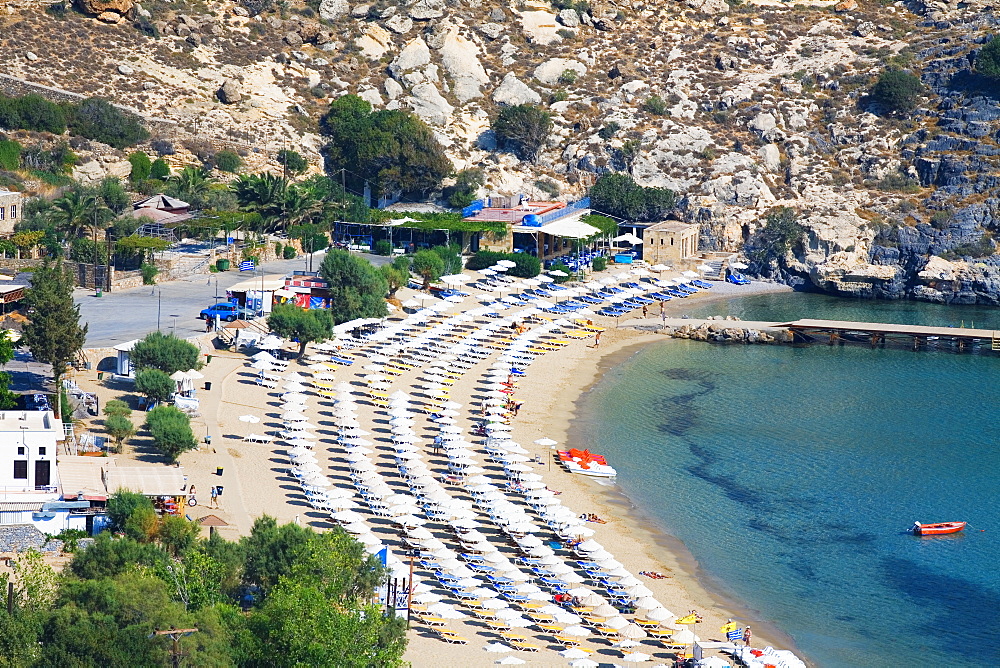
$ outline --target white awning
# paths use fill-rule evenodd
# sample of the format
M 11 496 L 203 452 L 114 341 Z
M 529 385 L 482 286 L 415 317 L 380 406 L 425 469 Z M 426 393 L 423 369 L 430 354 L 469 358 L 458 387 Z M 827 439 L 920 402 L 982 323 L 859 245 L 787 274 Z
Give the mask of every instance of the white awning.
M 554 236 L 569 238 L 586 238 L 594 235 L 600 233 L 600 229 L 579 220 L 568 218 L 554 221 L 537 229 L 537 231 Z

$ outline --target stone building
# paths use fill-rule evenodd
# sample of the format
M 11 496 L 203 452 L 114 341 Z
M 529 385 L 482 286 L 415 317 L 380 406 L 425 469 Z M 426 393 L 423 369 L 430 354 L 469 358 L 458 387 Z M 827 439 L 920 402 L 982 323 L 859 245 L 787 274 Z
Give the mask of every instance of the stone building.
M 13 192 L 0 189 L 0 236 L 11 236 L 14 231 L 14 224 L 19 221 L 22 214 L 23 196 L 21 192 Z
M 689 224 L 673 221 L 664 221 L 653 225 L 645 229 L 643 233 L 643 258 L 649 265 L 660 264 L 666 264 L 678 269 L 688 268 L 689 264 L 696 263 L 698 259 L 698 248 L 699 226 L 695 224 Z

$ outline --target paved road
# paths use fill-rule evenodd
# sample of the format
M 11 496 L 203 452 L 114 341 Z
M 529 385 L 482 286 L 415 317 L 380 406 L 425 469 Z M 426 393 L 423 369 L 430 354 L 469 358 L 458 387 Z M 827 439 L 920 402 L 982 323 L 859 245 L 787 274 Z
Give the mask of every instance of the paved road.
M 86 348 L 109 347 L 142 337 L 153 331 L 173 332 L 182 339 L 205 332 L 205 323 L 197 317 L 201 310 L 224 299 L 227 288 L 250 277 L 249 273 L 231 271 L 217 274 L 199 274 L 180 280 L 105 294 L 98 299 L 92 290 L 77 289 L 74 294 L 74 301 L 81 306 L 81 321 L 89 324 Z M 262 265 L 265 274 L 285 274 L 307 268 L 308 258 L 301 257 L 293 260 L 281 260 Z M 378 256 L 362 255 L 376 265 L 384 264 L 390 259 Z M 313 268 L 317 269 L 323 258 L 323 253 L 314 253 Z

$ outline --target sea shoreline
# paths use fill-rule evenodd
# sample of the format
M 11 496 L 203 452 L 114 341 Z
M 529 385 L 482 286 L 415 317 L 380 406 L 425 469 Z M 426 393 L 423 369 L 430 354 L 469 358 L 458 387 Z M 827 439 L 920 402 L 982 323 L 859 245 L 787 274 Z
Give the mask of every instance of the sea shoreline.
M 795 644 L 794 639 L 755 610 L 728 587 L 725 581 L 705 570 L 684 542 L 678 538 L 624 488 L 617 484 L 603 491 L 604 501 L 635 531 L 644 534 L 646 539 L 661 547 L 668 558 L 661 558 L 666 568 L 684 573 L 687 579 L 682 586 L 701 589 L 712 599 L 715 609 L 742 624 L 750 624 L 754 630 L 758 645 L 774 644 L 779 648 L 792 650 L 808 664 L 812 665 Z M 602 379 L 603 375 L 624 363 L 657 341 L 636 342 L 603 356 L 598 365 L 597 374 L 590 384 L 581 388 L 578 396 L 573 403 L 573 423 L 567 433 L 567 445 L 582 448 L 589 446 L 585 432 L 588 419 L 586 415 L 588 396 Z M 672 338 L 662 336 L 660 344 L 671 345 Z

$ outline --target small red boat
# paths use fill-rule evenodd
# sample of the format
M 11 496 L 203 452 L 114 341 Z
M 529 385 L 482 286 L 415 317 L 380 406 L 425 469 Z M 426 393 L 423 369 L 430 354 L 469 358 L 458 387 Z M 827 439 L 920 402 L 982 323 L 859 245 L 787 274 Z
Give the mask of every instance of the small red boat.
M 912 528 L 914 534 L 920 536 L 930 536 L 950 534 L 961 532 L 966 526 L 967 522 L 952 522 L 929 524 L 922 524 L 916 521 Z

